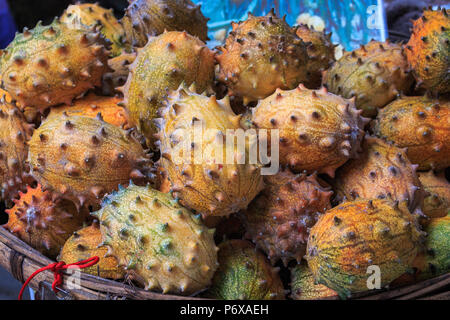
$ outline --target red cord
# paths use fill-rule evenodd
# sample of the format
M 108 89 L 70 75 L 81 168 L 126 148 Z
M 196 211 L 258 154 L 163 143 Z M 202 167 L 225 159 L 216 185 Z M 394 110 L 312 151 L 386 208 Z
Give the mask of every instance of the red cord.
M 56 286 L 60 286 L 63 282 L 62 270 L 69 269 L 77 268 L 82 269 L 90 267 L 98 263 L 99 257 L 95 256 L 88 259 L 74 263 L 66 265 L 64 261 L 53 263 L 45 267 L 41 268 L 37 270 L 26 280 L 21 289 L 17 300 L 22 300 L 22 296 L 24 291 L 27 286 L 36 275 L 44 271 L 49 270 L 53 272 L 54 276 L 54 280 L 52 284 L 52 288 L 55 293 L 59 291 Z

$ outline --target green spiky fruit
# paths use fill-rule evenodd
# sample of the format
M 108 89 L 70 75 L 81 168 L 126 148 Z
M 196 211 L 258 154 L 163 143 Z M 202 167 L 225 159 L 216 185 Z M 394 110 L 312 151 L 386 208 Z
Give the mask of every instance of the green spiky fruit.
M 32 173 L 43 186 L 73 201 L 80 206 L 84 204 L 97 206 L 104 195 L 117 189 L 119 184 L 127 184 L 131 178 L 138 183 L 144 183 L 148 180 L 150 162 L 141 145 L 132 134 L 133 130 L 127 131 L 103 121 L 102 117 L 95 118 L 63 115 L 62 117 L 52 117 L 48 119 L 35 131 L 29 143 L 29 156 L 28 161 L 32 169 Z
M 261 101 L 252 111 L 252 121 L 256 128 L 268 130 L 268 136 L 270 136 L 272 129 L 279 133 L 279 161 L 281 165 L 289 166 L 295 171 L 303 171 L 325 173 L 333 177 L 335 170 L 349 159 L 354 157 L 359 149 L 364 133 L 363 129 L 368 120 L 360 116 L 361 111 L 356 110 L 354 102 L 329 93 L 323 88 L 317 91 L 306 89 L 302 84 L 297 88 L 290 91 L 277 90 L 273 95 Z M 271 151 L 271 137 L 268 138 L 269 154 L 276 151 Z
M 205 217 L 210 216 L 226 216 L 245 208 L 261 189 L 262 180 L 258 163 L 253 164 L 248 161 L 250 145 L 253 141 L 240 145 L 236 139 L 230 144 L 225 142 L 225 135 L 229 129 L 232 133 L 240 128 L 240 116 L 235 115 L 231 109 L 228 97 L 218 101 L 215 96 L 209 97 L 195 93 L 192 88 L 181 87 L 176 91 L 172 91 L 169 95 L 166 107 L 161 110 L 162 117 L 155 122 L 161 130 L 158 134 L 162 156 L 161 165 L 167 170 L 175 197 L 179 197 L 184 205 L 200 213 Z M 202 155 L 200 159 L 198 155 L 200 151 Z M 204 130 L 202 134 L 198 130 Z
M 21 106 L 31 107 L 42 111 L 47 107 L 63 103 L 70 104 L 72 100 L 95 86 L 100 86 L 103 74 L 108 70 L 107 61 L 109 52 L 104 47 L 105 41 L 99 32 L 95 32 L 90 29 L 79 28 L 75 29 L 70 28 L 65 24 L 55 20 L 50 26 L 42 26 L 39 22 L 33 30 L 24 30 L 22 34 L 17 34 L 15 38 L 0 55 L 0 77 L 2 81 L 2 85 Z
M 347 52 L 324 74 L 323 83 L 329 91 L 347 98 L 356 97 L 356 106 L 364 111 L 362 116 L 371 117 L 376 116 L 378 109 L 383 107 L 394 99 L 401 92 L 408 93 L 414 81 L 414 77 L 410 74 L 408 64 L 402 46 L 397 44 L 387 43 L 381 43 L 376 41 L 372 41 L 358 49 L 351 52 Z
M 101 210 L 92 214 L 100 220 L 103 239 L 103 244 L 111 249 L 111 255 L 117 258 L 119 265 L 125 267 L 130 277 L 145 286 L 146 290 L 161 290 L 165 293 L 171 293 L 189 295 L 204 289 L 209 286 L 217 266 L 217 249 L 214 243 L 213 236 L 214 231 L 208 229 L 203 225 L 199 216 L 195 216 L 188 210 L 180 206 L 169 194 L 165 194 L 148 187 L 139 187 L 131 184 L 128 188 L 116 192 L 105 198 Z
M 436 174 L 432 171 L 427 172 L 419 172 L 419 179 L 424 189 L 428 194 L 424 200 L 424 207 L 423 211 L 427 217 L 434 218 L 445 217 L 450 211 L 450 184 L 447 180 L 445 176 L 445 172 L 440 173 Z
M 71 5 L 65 10 L 60 19 L 60 21 L 67 24 L 71 27 L 95 26 L 110 43 L 111 45 L 111 56 L 119 56 L 123 50 L 131 51 L 131 46 L 125 43 L 126 39 L 125 31 L 123 27 L 115 17 L 112 9 L 108 10 L 95 3 L 84 3 L 80 4 Z
M 330 67 L 335 62 L 335 45 L 332 44 L 331 39 L 331 33 L 326 34 L 324 29 L 322 33 L 315 30 L 307 25 L 302 24 L 295 28 L 298 37 L 304 41 L 307 45 L 308 62 L 307 63 L 307 81 L 304 83 L 307 87 L 312 89 L 320 87 L 322 82 L 322 73 Z
M 301 263 L 291 269 L 291 298 L 295 300 L 324 300 L 333 299 L 337 297 L 337 293 L 324 285 L 315 283 L 314 276 L 311 271 L 308 267 L 306 263 Z
M 418 86 L 429 90 L 435 93 L 446 93 L 450 92 L 450 20 L 449 14 L 450 10 L 444 8 L 440 11 L 427 10 L 423 13 L 422 17 L 414 21 L 411 37 L 406 47 L 406 53 L 408 61 L 413 69 L 414 74 L 418 81 Z
M 220 53 L 215 56 L 220 65 L 219 80 L 228 86 L 229 94 L 243 98 L 244 104 L 268 97 L 278 88 L 285 89 L 293 89 L 300 83 L 305 82 L 307 78 L 307 58 L 306 47 L 303 41 L 296 35 L 294 30 L 282 19 L 277 17 L 272 10 L 267 16 L 255 17 L 250 14 L 246 21 L 239 23 L 232 23 L 232 30 L 229 35 L 224 46 L 219 48 Z
M 333 192 L 329 189 L 320 185 L 315 174 L 311 175 L 302 174 L 296 175 L 287 170 L 282 170 L 278 174 L 265 176 L 265 189 L 255 199 L 241 216 L 244 221 L 247 232 L 247 238 L 252 239 L 254 243 L 266 253 L 273 265 L 281 258 L 285 266 L 291 260 L 300 261 L 306 252 L 306 244 L 310 229 L 316 222 L 320 214 L 331 208 L 330 199 Z
M 336 173 L 336 178 L 333 182 L 334 189 L 336 192 L 338 200 L 348 199 L 353 200 L 359 197 L 366 199 L 382 199 L 391 197 L 395 201 L 406 201 L 411 212 L 420 216 L 424 215 L 422 210 L 425 193 L 419 180 L 416 173 L 417 165 L 412 165 L 408 159 L 405 150 L 399 148 L 380 139 L 367 136 L 363 143 L 363 150 L 360 154 L 359 158 L 351 160 L 338 169 Z
M 148 40 L 148 36 L 156 36 L 161 34 L 166 31 L 185 31 L 203 41 L 208 41 L 207 31 L 208 33 L 207 23 L 208 19 L 204 17 L 200 9 L 200 5 L 196 5 L 189 0 L 132 0 L 130 3 L 121 22 L 125 28 L 128 43 L 135 47 L 141 47 L 145 46 Z
M 190 85 L 195 82 L 198 92 L 202 92 L 212 86 L 214 77 L 214 62 L 213 53 L 202 41 L 184 32 L 167 32 L 159 36 L 151 39 L 144 48 L 138 51 L 138 55 L 131 67 L 131 71 L 124 89 L 126 107 L 129 113 L 130 120 L 143 134 L 151 146 L 154 140 L 153 134 L 157 131 L 152 121 L 157 116 L 157 110 L 163 106 L 163 102 L 167 97 L 168 91 L 177 89 L 182 82 Z
M 420 170 L 427 170 L 431 169 L 440 170 L 450 166 L 450 102 L 444 99 L 433 99 L 425 96 L 423 97 L 403 97 L 394 101 L 381 110 L 375 123 L 374 130 L 375 134 L 388 140 L 394 142 L 395 145 L 401 148 L 407 148 L 407 156 L 412 163 L 418 164 Z
M 250 242 L 241 240 L 231 240 L 220 244 L 218 257 L 219 261 L 219 268 L 214 277 L 213 282 L 206 294 L 207 297 L 216 299 L 227 300 L 282 300 L 285 298 L 283 285 L 278 274 L 278 268 L 272 268 L 263 254 L 258 251 Z
M 417 221 L 410 213 L 404 201 L 397 205 L 387 199 L 365 200 L 360 199 L 355 201 L 344 203 L 326 212 L 311 230 L 309 238 L 306 258 L 317 283 L 322 284 L 337 292 L 341 298 L 348 298 L 353 293 L 367 291 L 369 278 L 374 272 L 369 267 L 377 266 L 379 268 L 380 284 L 382 288 L 412 268 L 413 260 L 421 249 L 424 233 L 420 231 Z

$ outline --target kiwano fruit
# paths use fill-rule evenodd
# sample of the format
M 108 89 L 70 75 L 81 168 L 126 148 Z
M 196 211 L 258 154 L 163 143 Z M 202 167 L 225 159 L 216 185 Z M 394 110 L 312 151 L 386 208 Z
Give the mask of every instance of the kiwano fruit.
M 55 117 L 62 118 L 64 113 L 68 116 L 81 116 L 95 118 L 100 114 L 101 118 L 106 122 L 113 125 L 124 129 L 128 129 L 128 117 L 126 111 L 123 107 L 118 106 L 122 99 L 115 97 L 108 97 L 98 96 L 92 93 L 85 97 L 75 101 L 73 105 L 64 105 L 56 107 L 52 107 L 48 118 Z
M 14 206 L 5 212 L 9 215 L 8 223 L 2 226 L 13 233 L 19 238 L 34 248 L 50 258 L 55 258 L 66 241 L 71 235 L 75 231 L 81 228 L 89 216 L 88 210 L 78 211 L 74 203 L 70 201 L 61 199 L 53 200 L 52 192 L 44 191 L 39 183 L 36 188 L 27 187 L 27 193 L 19 192 L 20 198 L 13 200 Z
M 305 42 L 307 47 L 308 60 L 307 65 L 307 79 L 304 83 L 307 87 L 312 89 L 320 87 L 322 82 L 322 73 L 331 67 L 335 60 L 335 45 L 332 44 L 331 39 L 331 33 L 327 34 L 324 32 L 317 31 L 307 25 L 301 24 L 295 28 L 297 36 Z
M 33 180 L 29 173 L 29 169 L 25 162 L 27 158 L 28 152 L 27 142 L 30 138 L 33 132 L 33 126 L 27 123 L 23 115 L 14 104 L 6 102 L 6 96 L 5 95 L 0 98 L 0 188 L 1 192 L 0 199 L 7 201 L 17 197 L 19 191 L 25 191 L 25 186 L 32 183 Z
M 72 100 L 95 86 L 100 86 L 102 76 L 108 69 L 107 63 L 108 53 L 104 46 L 105 41 L 99 32 L 95 32 L 91 29 L 83 28 L 74 29 L 56 20 L 49 26 L 42 26 L 39 22 L 33 30 L 24 30 L 22 34 L 17 34 L 15 38 L 0 55 L 0 76 L 2 80 L 2 86 L 22 106 L 31 107 L 41 111 L 47 107 L 63 103 L 70 104 Z
M 336 95 L 328 93 L 325 87 L 318 91 L 306 89 L 302 84 L 297 88 L 290 91 L 277 90 L 274 94 L 263 100 L 252 110 L 252 122 L 256 128 L 268 130 L 268 137 L 272 129 L 279 130 L 279 161 L 281 165 L 290 166 L 292 170 L 325 173 L 332 177 L 336 169 L 342 165 L 349 159 L 354 157 L 360 148 L 361 141 L 364 135 L 364 127 L 368 120 L 360 116 L 361 111 L 357 111 L 352 100 L 347 100 Z M 271 143 L 268 142 L 269 148 L 269 154 L 271 154 Z
M 127 39 L 128 43 L 135 47 L 143 47 L 147 44 L 148 36 L 156 36 L 161 34 L 166 31 L 184 31 L 204 41 L 208 41 L 207 32 L 208 32 L 207 23 L 208 19 L 204 17 L 200 9 L 200 5 L 196 5 L 189 0 L 132 0 L 121 21 L 126 32 Z
M 446 93 L 450 92 L 450 20 L 448 9 L 442 9 L 441 11 L 425 10 L 423 16 L 415 21 L 413 25 L 412 34 L 409 41 L 406 46 L 406 51 L 407 59 L 411 66 L 414 74 L 418 82 L 418 86 L 429 90 L 435 93 Z
M 291 298 L 295 300 L 328 300 L 337 298 L 337 293 L 324 285 L 315 283 L 314 276 L 311 271 L 308 267 L 306 263 L 301 263 L 291 269 Z
M 117 280 L 118 279 L 123 279 L 126 271 L 118 267 L 118 262 L 116 258 L 108 255 L 108 249 L 104 246 L 102 246 L 102 235 L 98 223 L 93 223 L 92 225 L 77 231 L 66 241 L 58 257 L 58 261 L 63 261 L 68 264 L 78 262 L 96 256 L 100 258 L 99 262 L 94 266 L 80 270 L 86 273 L 104 278 Z
M 124 266 L 129 277 L 144 285 L 146 290 L 161 290 L 165 293 L 170 293 L 188 295 L 195 293 L 208 287 L 217 267 L 217 249 L 213 238 L 214 230 L 207 229 L 201 222 L 200 216 L 195 216 L 188 210 L 179 205 L 169 194 L 162 193 L 149 187 L 139 187 L 131 184 L 128 188 L 119 190 L 104 198 L 102 209 L 92 214 L 99 219 L 103 238 L 103 244 L 111 249 L 111 255 L 117 258 L 120 266 Z
M 427 172 L 419 172 L 419 179 L 424 189 L 429 195 L 424 199 L 424 206 L 423 210 L 426 216 L 433 218 L 445 217 L 450 211 L 450 184 L 445 177 L 445 173 L 436 174 L 432 171 Z
M 252 239 L 254 243 L 266 253 L 273 265 L 281 258 L 285 266 L 292 258 L 300 262 L 306 251 L 306 244 L 310 229 L 316 222 L 320 214 L 331 208 L 330 199 L 333 192 L 328 188 L 321 186 L 317 180 L 316 174 L 311 175 L 301 174 L 296 175 L 287 170 L 283 170 L 275 175 L 264 176 L 265 188 L 241 215 L 247 231 L 247 238 Z
M 126 45 L 126 37 L 124 28 L 115 17 L 112 9 L 107 10 L 97 4 L 89 3 L 84 3 L 80 4 L 70 5 L 61 16 L 60 21 L 67 24 L 72 27 L 95 26 L 100 31 L 107 41 L 109 41 L 111 45 L 111 56 L 116 56 L 121 54 L 122 50 L 130 51 L 131 47 L 132 46 Z
M 34 133 L 29 143 L 29 161 L 33 174 L 39 183 L 64 197 L 74 201 L 79 207 L 83 204 L 97 206 L 104 195 L 117 189 L 119 184 L 127 184 L 131 179 L 138 183 L 146 183 L 149 175 L 149 160 L 141 145 L 132 134 L 132 130 L 127 131 L 105 122 L 101 119 L 78 116 L 68 116 L 64 115 L 60 117 L 52 117 L 42 124 Z
M 420 170 L 426 170 L 433 169 L 437 170 L 444 169 L 450 165 L 450 102 L 443 99 L 437 100 L 425 96 L 423 97 L 403 97 L 391 103 L 380 111 L 374 129 L 375 134 L 395 143 L 395 145 L 401 148 L 407 148 L 407 154 L 410 161 L 415 164 L 418 164 Z
M 108 65 L 112 71 L 105 73 L 103 77 L 103 81 L 101 90 L 103 95 L 110 96 L 114 96 L 116 93 L 116 88 L 122 87 L 126 82 L 128 78 L 130 70 L 129 69 L 131 64 L 135 61 L 136 57 L 136 53 L 128 53 L 123 51 L 121 55 L 112 58 L 108 60 Z
M 215 55 L 220 67 L 219 80 L 228 86 L 230 95 L 241 97 L 245 105 L 250 102 L 265 98 L 273 93 L 277 88 L 286 89 L 292 89 L 307 79 L 307 61 L 306 46 L 284 19 L 277 18 L 272 10 L 267 16 L 255 17 L 250 14 L 246 21 L 239 23 L 232 23 L 232 30 L 229 35 L 224 46 L 217 49 L 221 52 Z
M 167 170 L 174 197 L 180 198 L 182 204 L 202 214 L 204 218 L 211 216 L 226 216 L 245 208 L 261 190 L 262 181 L 259 163 L 252 164 L 249 160 L 250 142 L 241 144 L 233 138 L 231 143 L 225 142 L 225 135 L 229 129 L 232 134 L 238 134 L 237 130 L 241 129 L 240 124 L 240 116 L 235 115 L 231 109 L 228 97 L 218 101 L 215 96 L 209 97 L 197 94 L 191 89 L 182 86 L 177 90 L 170 93 L 167 102 L 167 106 L 160 111 L 162 117 L 155 121 L 160 129 L 158 135 L 161 153 L 161 166 Z
M 182 82 L 190 85 L 195 82 L 198 92 L 203 92 L 212 86 L 214 77 L 214 62 L 213 53 L 202 41 L 184 32 L 167 32 L 157 37 L 151 38 L 145 47 L 138 51 L 138 55 L 131 67 L 131 72 L 123 90 L 125 95 L 125 104 L 128 111 L 130 120 L 144 135 L 151 146 L 154 140 L 153 134 L 157 132 L 152 120 L 157 116 L 158 109 L 162 107 L 164 101 L 167 97 L 168 91 L 177 89 Z
M 408 93 L 413 85 L 414 79 L 410 72 L 403 49 L 401 45 L 389 43 L 383 43 L 372 41 L 358 49 L 351 52 L 347 52 L 324 74 L 323 83 L 329 91 L 347 98 L 356 97 L 356 107 L 363 110 L 363 116 L 368 117 L 372 117 L 376 116 L 378 109 L 383 107 L 390 102 L 395 99 L 400 92 Z
M 338 169 L 336 173 L 336 179 L 332 182 L 337 195 L 337 200 L 341 201 L 345 199 L 353 200 L 357 198 L 372 199 L 376 198 L 382 199 L 391 197 L 393 200 L 406 201 L 409 209 L 413 214 L 423 215 L 422 210 L 425 193 L 419 180 L 416 173 L 417 165 L 412 165 L 408 159 L 404 150 L 396 147 L 377 138 L 367 136 L 363 143 L 363 149 L 359 158 L 351 160 Z
M 327 211 L 311 230 L 309 238 L 306 259 L 317 283 L 322 284 L 337 292 L 341 298 L 348 298 L 354 293 L 368 290 L 369 277 L 373 272 L 370 267 L 377 266 L 380 272 L 380 284 L 382 288 L 392 281 L 411 269 L 414 259 L 421 248 L 424 233 L 420 231 L 417 221 L 410 213 L 404 201 L 399 204 L 386 199 L 367 200 L 359 199 L 351 202 L 347 202 Z
M 223 243 L 219 246 L 218 260 L 219 258 L 219 267 L 213 279 L 213 283 L 205 295 L 210 298 L 224 300 L 285 300 L 284 288 L 278 273 L 279 268 L 272 268 L 265 256 L 254 247 L 250 242 L 242 240 L 230 240 Z

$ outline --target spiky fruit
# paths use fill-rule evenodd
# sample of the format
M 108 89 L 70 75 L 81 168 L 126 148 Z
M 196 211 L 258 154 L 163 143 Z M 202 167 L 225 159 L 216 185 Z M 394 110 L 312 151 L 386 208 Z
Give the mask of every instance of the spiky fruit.
M 296 35 L 294 30 L 282 19 L 277 18 L 272 10 L 267 16 L 255 17 L 250 14 L 246 21 L 239 23 L 232 23 L 232 29 L 223 47 L 218 48 L 220 52 L 216 56 L 220 66 L 219 80 L 227 85 L 231 95 L 241 97 L 245 105 L 252 101 L 265 98 L 272 94 L 277 88 L 291 89 L 306 80 L 306 66 L 307 60 L 306 47 L 302 40 Z
M 381 199 L 367 200 L 359 199 L 351 202 L 347 202 L 327 211 L 311 230 L 309 238 L 306 258 L 317 283 L 322 284 L 337 292 L 341 298 L 350 297 L 352 293 L 360 292 L 368 290 L 367 284 L 368 278 L 371 274 L 369 266 L 378 266 L 381 286 L 385 286 L 398 277 L 411 269 L 413 261 L 420 249 L 424 233 L 420 231 L 417 221 L 410 213 L 404 201 L 397 205 L 387 199 Z
M 414 74 L 418 81 L 418 85 L 423 87 L 435 93 L 446 93 L 450 92 L 450 30 L 450 18 L 449 16 L 450 10 L 446 9 L 442 9 L 442 11 L 438 11 L 428 10 L 424 11 L 423 16 L 415 21 L 413 25 L 412 34 L 406 48 L 406 53 L 408 61 L 412 67 Z
M 30 138 L 33 132 L 33 126 L 27 123 L 22 113 L 18 110 L 14 104 L 9 103 L 5 101 L 6 95 L 0 98 L 0 188 L 1 192 L 0 199 L 9 201 L 17 196 L 19 191 L 25 191 L 25 186 L 32 183 L 33 180 L 29 174 L 29 169 L 25 162 L 27 158 L 28 152 L 27 142 Z
M 64 113 L 68 116 L 81 116 L 95 118 L 100 114 L 102 119 L 106 122 L 113 125 L 124 129 L 128 129 L 128 117 L 126 111 L 123 107 L 118 106 L 122 99 L 115 97 L 106 97 L 98 96 L 92 93 L 81 99 L 75 101 L 74 105 L 64 105 L 52 108 L 48 118 L 56 117 L 58 118 L 62 118 Z
M 130 50 L 131 46 L 126 44 L 126 37 L 124 28 L 115 17 L 112 9 L 106 9 L 95 3 L 84 3 L 82 4 L 70 5 L 61 16 L 60 21 L 69 25 L 70 27 L 75 28 L 87 26 L 95 26 L 111 44 L 111 56 L 116 56 L 121 54 L 122 50 Z
M 327 34 L 324 32 L 317 31 L 303 24 L 302 24 L 295 28 L 297 36 L 306 43 L 307 47 L 308 60 L 307 65 L 307 79 L 304 84 L 309 88 L 317 88 L 321 86 L 322 78 L 322 72 L 328 69 L 332 65 L 335 60 L 335 47 L 331 41 L 331 33 Z
M 324 300 L 333 299 L 337 297 L 337 293 L 333 290 L 321 284 L 316 284 L 315 281 L 314 276 L 311 271 L 308 267 L 306 263 L 301 263 L 291 269 L 291 298 L 295 300 Z
M 73 201 L 78 205 L 98 205 L 103 195 L 117 189 L 119 184 L 127 184 L 131 178 L 138 183 L 143 183 L 147 180 L 150 161 L 147 157 L 141 145 L 132 134 L 132 131 L 126 131 L 97 118 L 64 115 L 60 117 L 52 117 L 42 124 L 34 133 L 29 143 L 29 162 L 34 176 L 45 187 Z
M 287 170 L 282 170 L 278 174 L 265 176 L 265 188 L 241 215 L 247 231 L 247 238 L 252 239 L 254 243 L 266 253 L 273 265 L 281 258 L 285 266 L 292 259 L 300 261 L 306 252 L 306 242 L 308 238 L 310 228 L 315 224 L 320 214 L 331 208 L 330 199 L 333 192 L 319 184 L 315 175 L 300 174 L 296 175 Z
M 136 53 L 128 53 L 124 51 L 121 55 L 115 57 L 108 60 L 108 65 L 112 71 L 105 73 L 103 77 L 102 92 L 103 95 L 108 95 L 112 96 L 116 94 L 116 88 L 122 87 L 126 82 L 128 78 L 130 70 L 129 69 L 131 64 L 135 61 L 136 57 Z
M 445 173 L 437 174 L 433 173 L 433 170 L 428 172 L 419 172 L 419 179 L 424 189 L 428 194 L 424 201 L 424 206 L 423 210 L 426 216 L 433 218 L 445 217 L 450 211 L 450 184 L 445 177 Z
M 416 173 L 417 165 L 412 165 L 408 159 L 404 150 L 387 143 L 380 139 L 367 136 L 363 143 L 363 150 L 360 154 L 359 158 L 349 161 L 336 172 L 336 178 L 333 182 L 334 189 L 336 192 L 338 200 L 348 199 L 353 200 L 359 197 L 366 199 L 382 199 L 390 197 L 395 201 L 406 201 L 409 209 L 413 214 L 423 215 L 422 210 L 425 193 L 419 180 Z
M 75 231 L 81 228 L 88 217 L 88 210 L 77 211 L 75 204 L 67 200 L 62 200 L 52 201 L 52 194 L 48 191 L 43 191 L 40 185 L 35 188 L 27 187 L 27 193 L 19 192 L 20 198 L 13 200 L 15 204 L 12 208 L 5 211 L 9 216 L 8 222 L 4 227 L 34 248 L 49 257 L 53 258 L 57 256 L 65 242 L 71 235 Z
M 450 102 L 443 99 L 438 100 L 425 97 L 403 97 L 391 103 L 380 111 L 374 129 L 375 134 L 395 143 L 398 147 L 402 148 L 407 147 L 407 155 L 411 162 L 419 165 L 419 170 L 440 169 L 444 169 L 450 165 Z
M 15 38 L 0 55 L 0 74 L 3 86 L 20 105 L 42 110 L 50 106 L 62 103 L 70 104 L 74 98 L 82 94 L 95 86 L 100 86 L 102 76 L 108 69 L 107 62 L 108 52 L 104 47 L 104 40 L 100 34 L 89 29 L 72 29 L 56 20 L 49 26 L 42 26 L 39 22 L 34 30 L 26 30 L 21 34 L 17 34 Z
M 12 98 L 8 92 L 0 88 L 0 99 L 3 98 L 3 100 L 7 102 L 7 103 L 11 103 L 12 102 Z M 1 78 L 0 81 L 1 83 Z
M 402 46 L 397 44 L 388 43 L 384 43 L 372 41 L 358 49 L 351 52 L 346 52 L 324 75 L 323 82 L 329 91 L 347 98 L 356 97 L 356 107 L 363 110 L 363 116 L 370 117 L 376 116 L 378 109 L 383 107 L 394 99 L 401 92 L 408 93 L 414 81 L 414 77 L 410 74 L 408 64 Z
M 336 169 L 346 162 L 349 158 L 353 158 L 359 149 L 364 133 L 363 129 L 368 120 L 361 117 L 360 112 L 355 109 L 354 102 L 329 93 L 323 88 L 317 91 L 306 89 L 302 84 L 296 89 L 289 91 L 278 90 L 271 96 L 259 102 L 256 108 L 252 109 L 252 121 L 256 128 L 268 130 L 270 135 L 273 129 L 279 131 L 279 160 L 281 165 L 289 166 L 296 171 L 306 170 L 310 172 L 318 171 L 320 173 L 325 173 L 333 177 Z M 270 136 L 267 142 L 271 150 Z
M 103 238 L 103 244 L 111 249 L 111 255 L 117 258 L 120 266 L 125 266 L 129 276 L 151 290 L 161 290 L 165 293 L 171 293 L 189 295 L 204 289 L 209 286 L 217 266 L 217 250 L 213 238 L 214 231 L 206 228 L 201 222 L 200 216 L 195 216 L 188 210 L 179 205 L 169 194 L 162 193 L 149 187 L 139 187 L 131 184 L 128 188 L 116 192 L 105 198 L 102 208 L 94 214 L 100 221 Z
M 212 216 L 226 216 L 245 208 L 261 189 L 262 180 L 259 163 L 251 164 L 249 160 L 249 151 L 254 139 L 240 144 L 239 141 L 225 142 L 225 133 L 239 134 L 240 124 L 240 116 L 235 115 L 232 111 L 227 97 L 222 100 L 216 100 L 215 96 L 209 97 L 197 94 L 191 89 L 180 87 L 177 91 L 173 91 L 169 94 L 166 107 L 161 110 L 162 118 L 155 121 L 161 130 L 158 134 L 162 156 L 160 165 L 167 170 L 170 180 L 173 185 L 174 196 L 180 198 L 182 204 L 200 213 L 205 217 Z M 201 151 L 201 158 L 197 155 Z
M 98 256 L 100 259 L 97 265 L 83 269 L 81 271 L 92 275 L 115 280 L 124 278 L 125 274 L 125 270 L 123 268 L 119 268 L 117 258 L 108 255 L 108 249 L 104 246 L 101 245 L 102 241 L 102 236 L 99 225 L 97 223 L 93 223 L 92 225 L 77 231 L 66 241 L 58 257 L 58 261 L 63 261 L 68 264 L 73 263 L 87 259 L 91 257 Z
M 214 77 L 214 61 L 213 54 L 202 41 L 184 32 L 167 32 L 155 38 L 151 38 L 145 47 L 139 51 L 136 59 L 131 67 L 131 71 L 124 89 L 126 107 L 129 113 L 130 120 L 143 134 L 151 146 L 154 140 L 153 135 L 157 131 L 152 121 L 156 116 L 157 110 L 163 106 L 163 101 L 167 98 L 168 90 L 176 90 L 183 81 L 188 85 L 195 82 L 198 92 L 203 92 L 212 85 Z
M 284 289 L 278 274 L 278 268 L 272 268 L 264 255 L 255 248 L 250 242 L 242 240 L 231 240 L 220 244 L 218 257 L 219 261 L 219 268 L 214 277 L 212 285 L 206 293 L 207 297 L 216 299 L 227 300 L 285 300 Z
M 149 36 L 156 36 L 161 34 L 165 31 L 185 31 L 192 35 L 197 37 L 203 41 L 208 40 L 207 31 L 208 33 L 207 23 L 208 19 L 204 17 L 201 12 L 200 5 L 196 5 L 189 0 L 135 0 L 130 2 L 129 6 L 126 10 L 125 15 L 121 21 L 125 29 L 128 43 L 135 47 L 142 47 L 146 45 Z
M 171 183 L 168 178 L 168 174 L 166 170 L 159 166 L 156 169 L 156 189 L 161 192 L 165 193 L 169 193 L 172 187 Z

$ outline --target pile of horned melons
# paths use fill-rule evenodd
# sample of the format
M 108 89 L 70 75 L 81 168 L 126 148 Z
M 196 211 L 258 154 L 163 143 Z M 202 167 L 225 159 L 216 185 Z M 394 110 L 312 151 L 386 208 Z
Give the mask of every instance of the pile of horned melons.
M 272 12 L 262 17 L 249 16 L 247 20 L 233 24 L 223 46 L 212 50 L 207 47 L 207 20 L 190 0 L 133 0 L 122 19 L 117 20 L 111 12 L 94 4 L 72 5 L 50 25 L 22 31 L 1 54 L 0 169 L 1 197 L 10 216 L 5 228 L 48 257 L 71 263 L 94 256 L 101 257 L 98 265 L 82 271 L 102 277 L 131 283 L 156 292 L 224 299 L 312 299 L 336 297 L 346 298 L 367 289 L 368 268 L 379 266 L 382 287 L 407 284 L 446 273 L 450 268 L 450 185 L 444 174 L 450 163 L 450 104 L 445 95 L 450 92 L 449 60 L 450 21 L 448 10 L 428 10 L 416 21 L 408 44 L 372 41 L 351 52 L 345 52 L 338 61 L 329 35 L 304 25 L 292 27 Z M 191 150 L 212 150 L 228 130 L 245 129 L 279 134 L 279 171 L 272 175 L 262 175 L 263 164 L 249 162 L 250 144 L 240 151 L 236 142 L 219 144 L 223 153 L 210 152 L 200 161 L 176 161 L 177 152 L 197 120 L 210 133 L 199 142 L 190 143 Z M 241 161 L 223 162 L 226 153 Z M 274 140 L 267 138 L 269 153 Z

